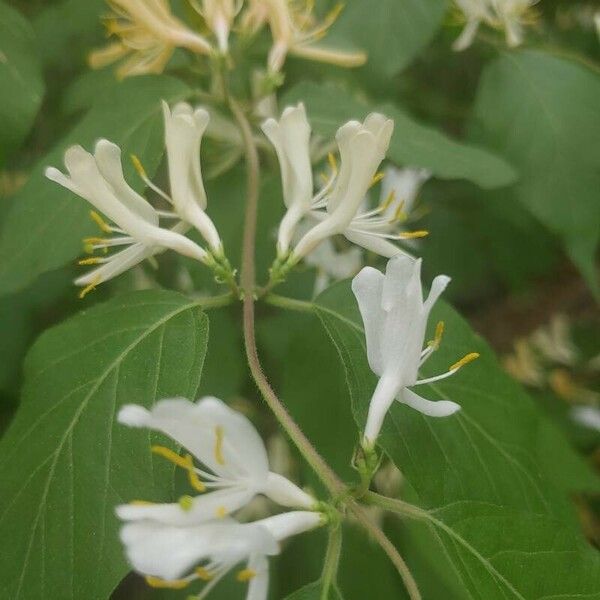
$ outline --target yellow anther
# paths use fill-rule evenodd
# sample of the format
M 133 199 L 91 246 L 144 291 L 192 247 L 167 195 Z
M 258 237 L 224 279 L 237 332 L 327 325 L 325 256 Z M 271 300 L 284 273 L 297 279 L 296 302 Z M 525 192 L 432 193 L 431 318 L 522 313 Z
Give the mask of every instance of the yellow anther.
M 372 178 L 370 186 L 374 186 L 378 183 L 384 178 L 385 174 L 383 172 L 379 172 Z
M 242 582 L 242 583 L 247 582 L 253 579 L 257 575 L 256 571 L 255 571 L 251 569 L 247 568 L 238 572 L 236 576 L 237 581 Z
M 97 212 L 92 210 L 90 214 L 91 219 L 97 224 L 101 231 L 108 233 L 112 233 L 112 229 Z
M 329 180 L 329 179 L 325 173 L 319 173 L 321 174 L 319 176 L 324 185 L 325 184 L 328 184 Z
M 333 173 L 337 173 L 337 168 L 338 170 L 337 164 L 337 160 L 335 156 L 332 152 L 328 152 L 328 162 L 330 167 L 333 172 Z
M 83 266 L 95 265 L 100 264 L 104 261 L 103 260 L 102 258 L 95 257 L 91 257 L 91 258 L 82 259 L 78 261 L 78 265 Z
M 436 349 L 440 346 L 443 335 L 445 329 L 445 325 L 444 321 L 439 321 L 436 326 L 434 337 L 434 339 L 428 344 Z
M 79 299 L 83 299 L 88 294 L 96 288 L 97 286 L 101 281 L 101 276 L 97 276 L 92 280 L 90 284 L 84 287 L 78 295 Z
M 151 449 L 152 452 L 161 456 L 176 465 L 184 469 L 188 472 L 188 479 L 192 487 L 197 491 L 201 493 L 205 491 L 206 487 L 199 478 L 195 470 L 192 456 L 188 454 L 184 456 L 181 456 L 168 448 L 158 445 L 154 445 Z
M 169 589 L 178 590 L 186 588 L 190 584 L 190 580 L 185 579 L 173 580 L 165 580 L 157 577 L 147 576 L 145 578 L 147 584 L 151 587 L 158 589 Z
M 148 179 L 147 174 L 139 158 L 135 154 L 131 154 L 130 157 L 131 160 L 135 169 L 142 179 Z
M 403 232 L 399 233 L 400 239 L 412 239 L 421 238 L 425 237 L 429 235 L 429 231 L 423 230 L 419 230 L 417 231 L 407 232 Z
M 199 579 L 203 581 L 209 581 L 213 579 L 213 574 L 205 568 L 200 566 L 195 569 L 195 572 Z
M 185 511 L 189 511 L 192 509 L 193 505 L 193 499 L 192 497 L 188 495 L 184 495 L 179 498 L 178 503 L 181 508 Z
M 136 506 L 150 506 L 155 504 L 155 503 L 143 500 L 134 500 L 130 502 L 131 505 Z
M 386 211 L 391 205 L 395 198 L 395 190 L 392 189 L 388 194 L 385 200 L 380 206 L 381 211 Z M 401 205 L 403 205 L 404 201 L 402 201 Z
M 227 510 L 224 506 L 220 506 L 216 508 L 215 513 L 216 517 L 219 518 L 225 518 L 228 514 Z
M 220 465 L 225 465 L 225 459 L 223 453 L 223 449 L 224 431 L 222 426 L 218 425 L 215 428 L 215 439 L 214 454 L 216 462 Z
M 471 352 L 452 365 L 448 370 L 451 371 L 457 370 L 468 364 L 473 361 L 479 358 L 480 354 L 476 352 Z

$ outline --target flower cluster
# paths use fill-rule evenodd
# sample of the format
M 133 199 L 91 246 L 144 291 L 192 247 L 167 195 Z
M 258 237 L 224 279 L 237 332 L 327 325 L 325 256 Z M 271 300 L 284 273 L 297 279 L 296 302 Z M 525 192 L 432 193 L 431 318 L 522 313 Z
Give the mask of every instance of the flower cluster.
M 322 243 L 336 235 L 343 235 L 351 242 L 377 254 L 389 258 L 403 252 L 393 241 L 412 239 L 426 235 L 424 231 L 399 231 L 399 225 L 405 219 L 401 199 L 396 198 L 392 187 L 378 207 L 371 209 L 365 208 L 365 198 L 370 188 L 385 177 L 378 169 L 386 155 L 393 131 L 393 121 L 378 113 L 369 114 L 363 122 L 350 121 L 338 129 L 336 137 L 340 158 L 339 169 L 334 155 L 330 155 L 331 173 L 323 187 L 314 195 L 314 190 L 310 150 L 311 131 L 303 104 L 285 109 L 279 121 L 272 118 L 265 121 L 261 127 L 277 153 L 280 166 L 284 201 L 287 210 L 279 228 L 277 246 L 277 260 L 273 267 L 273 279 L 278 280 L 293 266 L 316 250 Z M 292 247 L 297 229 L 301 222 L 312 224 Z
M 456 4 L 465 17 L 466 24 L 461 34 L 454 44 L 454 49 L 460 51 L 469 47 L 474 39 L 480 24 L 484 23 L 491 27 L 504 30 L 507 44 L 511 47 L 519 46 L 523 40 L 523 25 L 533 22 L 532 6 L 540 0 L 455 0 Z
M 172 14 L 168 0 L 107 0 L 113 12 L 105 20 L 107 33 L 117 39 L 106 46 L 91 53 L 89 61 L 92 68 L 100 68 L 117 61 L 121 61 L 116 73 L 120 77 L 162 72 L 178 47 L 198 55 L 212 56 L 229 52 L 229 36 L 236 20 L 236 28 L 242 36 L 254 36 L 265 27 L 269 27 L 273 41 L 267 61 L 269 73 L 274 74 L 280 71 L 288 54 L 307 59 L 348 67 L 360 66 L 367 60 L 363 52 L 346 52 L 321 46 L 316 43 L 325 35 L 341 11 L 341 5 L 337 5 L 325 18 L 322 23 L 317 23 L 313 15 L 313 2 L 292 0 L 190 0 L 190 4 L 202 18 L 209 35 L 203 35 L 193 30 Z
M 116 507 L 117 516 L 124 522 L 120 535 L 129 561 L 152 587 L 178 589 L 204 582 L 202 598 L 233 568 L 240 563 L 246 564 L 237 574 L 238 581 L 249 583 L 247 600 L 266 600 L 268 590 L 268 556 L 279 554 L 281 540 L 325 524 L 326 518 L 319 510 L 319 502 L 284 477 L 270 471 L 265 446 L 257 431 L 248 419 L 216 398 L 208 397 L 193 403 L 184 399 L 161 400 L 150 410 L 138 405 L 125 405 L 120 412 L 117 420 L 131 427 L 152 429 L 166 435 L 190 452 L 183 456 L 164 446 L 152 446 L 153 452 L 169 460 L 186 472 L 196 496 L 183 495 L 176 503 L 159 504 L 137 501 Z M 249 523 L 242 523 L 230 516 L 247 505 L 258 494 L 263 494 L 279 505 L 297 509 Z
M 101 283 L 113 278 L 143 261 L 169 248 L 208 265 L 222 278 L 232 277 L 219 234 L 206 212 L 207 201 L 200 165 L 200 144 L 209 120 L 208 112 L 201 108 L 194 110 L 189 104 L 180 103 L 171 110 L 167 104 L 163 103 L 166 148 L 168 163 L 171 195 L 166 193 L 151 182 L 138 158 L 132 157 L 134 165 L 145 184 L 162 198 L 173 209 L 169 211 L 157 210 L 126 182 L 123 172 L 120 147 L 105 139 L 97 141 L 93 155 L 79 146 L 73 146 L 66 151 L 64 160 L 68 175 L 52 167 L 47 168 L 46 176 L 86 200 L 115 225 L 109 224 L 96 212 L 91 213 L 103 233 L 112 237 L 93 237 L 84 239 L 86 250 L 92 254 L 99 250 L 106 252 L 113 248 L 122 248 L 113 254 L 82 259 L 80 265 L 96 265 L 95 269 L 76 280 L 75 284 L 83 287 L 82 296 Z M 183 235 L 192 227 L 198 230 L 206 242 L 206 249 Z M 161 218 L 175 223 L 170 227 L 160 226 Z

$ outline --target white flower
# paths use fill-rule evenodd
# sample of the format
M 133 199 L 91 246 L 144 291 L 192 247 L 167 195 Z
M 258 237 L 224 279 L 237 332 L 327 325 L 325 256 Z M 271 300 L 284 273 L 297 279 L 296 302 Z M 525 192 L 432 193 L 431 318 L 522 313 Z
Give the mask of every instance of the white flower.
M 168 0 L 108 0 L 113 12 L 105 21 L 108 34 L 117 36 L 121 39 L 89 54 L 89 61 L 91 68 L 100 68 L 126 57 L 130 57 L 116 70 L 120 78 L 142 74 L 162 72 L 170 59 L 176 47 L 181 47 L 200 54 L 209 54 L 213 48 L 206 39 L 189 29 L 171 13 Z
M 165 126 L 165 141 L 168 159 L 171 193 L 171 197 L 151 182 L 138 158 L 132 155 L 133 163 L 142 179 L 148 186 L 172 205 L 175 212 L 158 211 L 128 185 L 123 174 L 120 148 L 107 140 L 99 140 L 92 155 L 79 146 L 73 146 L 66 151 L 65 160 L 68 176 L 51 167 L 46 170 L 47 177 L 85 199 L 117 226 L 105 223 L 94 211 L 91 215 L 104 233 L 118 235 L 108 238 L 87 238 L 85 247 L 90 253 L 115 247 L 127 247 L 111 256 L 87 258 L 79 262 L 83 265 L 101 265 L 74 282 L 83 287 L 82 296 L 99 284 L 118 275 L 167 248 L 210 265 L 214 263 L 212 256 L 204 249 L 183 235 L 191 226 L 195 226 L 207 241 L 212 255 L 225 263 L 221 241 L 215 226 L 205 212 L 206 200 L 200 165 L 200 141 L 208 123 L 209 115 L 204 109 L 193 110 L 189 104 L 179 103 L 171 112 L 167 104 L 163 103 Z M 170 229 L 160 227 L 159 218 L 174 219 L 177 223 Z
M 376 176 L 377 170 L 387 151 L 393 130 L 393 121 L 377 113 L 371 113 L 362 124 L 352 120 L 340 128 L 336 135 L 341 161 L 339 172 L 335 168 L 333 176 L 329 182 L 313 199 L 310 217 L 319 223 L 305 234 L 292 251 L 292 262 L 296 262 L 311 252 L 325 239 L 337 234 L 343 234 L 351 241 L 367 249 L 388 257 L 398 254 L 401 250 L 387 240 L 400 238 L 388 232 L 388 223 L 375 217 L 381 209 L 358 214 L 365 195 L 374 182 L 378 180 Z
M 125 547 L 127 558 L 136 571 L 145 576 L 148 584 L 158 588 L 183 589 L 195 582 L 207 582 L 198 598 L 204 598 L 225 575 L 239 563 L 246 562 L 246 566 L 236 574 L 239 582 L 250 582 L 245 600 L 266 600 L 269 582 L 269 567 L 267 557 L 280 553 L 280 542 L 288 537 L 299 534 L 322 525 L 324 520 L 320 513 L 297 511 L 278 515 L 247 524 L 241 524 L 230 518 L 214 521 L 195 523 L 180 527 L 154 519 L 124 524 L 120 536 Z
M 469 47 L 474 39 L 480 24 L 484 23 L 491 27 L 505 30 L 506 42 L 509 47 L 519 46 L 523 40 L 523 25 L 531 21 L 531 7 L 540 0 L 454 0 L 465 16 L 466 24 L 462 33 L 453 45 L 454 50 L 460 51 Z
M 117 236 L 108 239 L 90 238 L 88 242 L 92 249 L 127 246 L 127 248 L 107 257 L 86 259 L 80 264 L 97 264 L 102 265 L 76 280 L 75 284 L 86 287 L 83 293 L 120 273 L 167 247 L 185 255 L 204 262 L 208 256 L 206 251 L 180 233 L 180 225 L 170 230 L 159 227 L 159 213 L 141 196 L 128 185 L 123 176 L 120 147 L 106 140 L 100 140 L 96 145 L 93 156 L 80 146 L 73 146 L 66 151 L 64 160 L 69 176 L 52 167 L 45 170 L 47 177 L 85 199 L 112 221 L 116 227 L 104 223 L 96 213 L 91 213 L 105 233 L 116 233 Z
M 376 269 L 365 267 L 353 280 L 352 289 L 356 297 L 364 324 L 369 365 L 374 373 L 380 378 L 371 400 L 363 441 L 364 448 L 372 448 L 377 438 L 385 416 L 395 399 L 429 416 L 442 417 L 450 415 L 460 409 L 459 405 L 450 401 L 440 401 L 434 402 L 424 399 L 408 388 L 413 386 L 434 382 L 453 375 L 463 366 L 479 356 L 472 352 L 450 367 L 448 372 L 441 375 L 419 380 L 418 375 L 419 368 L 439 346 L 444 324 L 438 324 L 435 339 L 423 348 L 429 312 L 451 279 L 443 275 L 435 277 L 428 297 L 424 302 L 420 278 L 421 260 L 414 261 L 406 256 L 398 256 L 388 262 L 385 276 Z
M 325 48 L 314 44 L 324 36 L 340 14 L 342 8 L 341 4 L 336 5 L 319 25 L 315 23 L 313 15 L 313 5 L 310 0 L 303 3 L 289 0 L 251 0 L 249 9 L 245 16 L 246 28 L 255 32 L 268 22 L 273 40 L 273 44 L 269 53 L 268 62 L 269 70 L 276 73 L 282 68 L 288 53 L 299 57 L 344 67 L 353 67 L 363 65 L 366 61 L 366 55 L 361 52 L 348 52 Z
M 311 129 L 306 116 L 304 105 L 300 103 L 294 107 L 287 107 L 283 112 L 279 121 L 272 118 L 266 120 L 262 125 L 262 129 L 275 149 L 280 166 L 284 202 L 288 210 L 279 227 L 278 240 L 278 254 L 282 256 L 286 255 L 296 227 L 299 222 L 311 209 L 313 201 L 313 182 L 310 152 L 310 141 Z
M 200 495 L 193 497 L 185 496 L 177 503 L 153 504 L 128 504 L 117 507 L 118 516 L 126 520 L 139 520 L 154 519 L 173 525 L 181 526 L 224 517 L 243 507 L 256 495 L 262 493 L 281 505 L 311 509 L 317 505 L 317 501 L 283 476 L 270 472 L 264 443 L 249 420 L 217 399 L 209 397 L 194 403 L 184 399 L 172 399 L 159 401 L 150 411 L 138 405 L 125 405 L 117 416 L 120 422 L 133 427 L 145 427 L 165 433 L 192 454 L 181 456 L 161 445 L 152 449 L 186 470 L 191 484 Z M 203 468 L 194 466 L 192 455 L 202 464 Z

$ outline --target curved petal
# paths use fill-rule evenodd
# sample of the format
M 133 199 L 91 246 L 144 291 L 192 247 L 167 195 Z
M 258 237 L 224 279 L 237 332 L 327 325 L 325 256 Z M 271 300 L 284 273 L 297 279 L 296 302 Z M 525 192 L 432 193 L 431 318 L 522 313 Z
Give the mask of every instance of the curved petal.
M 368 360 L 371 370 L 378 375 L 383 374 L 384 358 L 381 352 L 381 347 L 385 317 L 385 312 L 382 307 L 382 296 L 385 277 L 381 272 L 371 267 L 364 267 L 352 281 L 352 290 L 357 300 L 365 330 Z
M 427 416 L 436 417 L 445 417 L 453 414 L 461 409 L 460 405 L 448 400 L 432 401 L 425 399 L 407 388 L 404 388 L 398 398 L 398 401 L 405 404 Z
M 323 519 L 320 513 L 308 511 L 291 511 L 256 521 L 253 525 L 259 526 L 267 530 L 273 537 L 278 542 L 292 536 L 297 535 L 316 528 L 323 524 Z
M 391 258 L 401 254 L 406 254 L 403 249 L 386 239 L 373 235 L 369 235 L 368 233 L 358 232 L 351 230 L 345 230 L 344 235 L 348 240 L 357 245 L 380 256 Z
M 315 507 L 317 503 L 315 499 L 285 477 L 276 473 L 270 472 L 268 478 L 266 487 L 263 491 L 271 500 L 283 506 L 310 509 Z
M 119 518 L 125 521 L 137 521 L 150 520 L 173 526 L 191 526 L 217 519 L 221 519 L 240 509 L 250 502 L 254 496 L 256 492 L 240 487 L 222 489 L 194 497 L 185 509 L 178 503 L 138 504 L 134 503 L 121 505 L 116 508 L 116 513 Z

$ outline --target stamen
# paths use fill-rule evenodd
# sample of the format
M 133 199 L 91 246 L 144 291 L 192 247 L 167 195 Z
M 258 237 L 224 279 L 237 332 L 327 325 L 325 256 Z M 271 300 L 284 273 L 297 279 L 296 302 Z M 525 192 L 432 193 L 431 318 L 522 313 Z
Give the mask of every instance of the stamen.
M 134 167 L 136 170 L 139 176 L 143 179 L 147 179 L 148 177 L 146 172 L 139 158 L 134 154 L 130 154 L 130 158 Z
M 216 517 L 219 518 L 225 518 L 228 514 L 227 510 L 224 506 L 220 506 L 216 508 L 215 513 Z
M 395 198 L 395 191 L 393 188 L 388 194 L 388 195 L 385 200 L 381 205 L 380 208 L 381 212 L 387 210 L 394 200 Z M 403 200 L 400 205 L 403 206 L 404 202 Z
M 91 281 L 89 285 L 88 285 L 82 289 L 78 296 L 80 300 L 81 299 L 84 299 L 87 294 L 94 290 L 97 286 L 102 280 L 102 276 L 98 275 Z
M 439 321 L 436 326 L 435 334 L 434 339 L 428 342 L 428 345 L 432 348 L 437 350 L 440 346 L 443 334 L 445 329 L 445 325 L 444 321 Z
M 412 239 L 421 238 L 425 237 L 429 235 L 429 231 L 423 230 L 417 230 L 419 231 L 407 232 L 403 232 L 399 234 L 398 233 L 398 238 L 401 239 Z
M 379 171 L 372 179 L 370 185 L 370 187 L 373 187 L 383 179 L 385 175 L 384 172 Z
M 214 449 L 214 454 L 216 462 L 220 465 L 225 465 L 225 459 L 223 453 L 223 447 L 224 431 L 222 426 L 218 425 L 215 428 L 215 433 L 216 437 Z
M 395 222 L 402 221 L 406 220 L 408 215 L 404 212 L 405 201 L 406 200 L 402 199 L 399 204 L 394 214 L 393 218 L 391 222 Z
M 183 510 L 187 512 L 191 510 L 193 506 L 193 499 L 192 497 L 188 495 L 184 495 L 179 498 L 178 503 L 179 505 L 182 509 Z
M 455 371 L 470 363 L 479 358 L 480 354 L 476 352 L 471 352 L 466 355 L 458 361 L 452 365 L 449 369 L 451 371 Z
M 100 230 L 106 233 L 112 233 L 113 229 L 96 211 L 92 210 L 89 213 L 92 220 L 96 223 Z
M 88 258 L 79 260 L 77 264 L 81 266 L 87 266 L 100 264 L 106 261 L 105 260 L 105 259 L 97 257 L 90 257 L 92 258 Z
M 203 581 L 209 581 L 213 579 L 214 575 L 204 567 L 200 566 L 195 569 L 195 572 L 199 579 Z
M 177 590 L 186 588 L 189 585 L 190 581 L 185 579 L 173 580 L 166 580 L 156 577 L 150 576 L 146 576 L 145 579 L 147 584 L 151 587 L 158 589 L 170 589 Z
M 251 569 L 247 568 L 238 572 L 236 576 L 237 581 L 244 583 L 249 581 L 253 579 L 257 575 L 256 571 L 255 571 Z
M 184 469 L 188 472 L 188 479 L 191 486 L 197 491 L 201 493 L 206 491 L 206 487 L 200 479 L 195 471 L 195 469 L 192 456 L 189 454 L 181 456 L 168 448 L 156 445 L 151 448 L 152 452 L 161 456 L 176 465 Z

